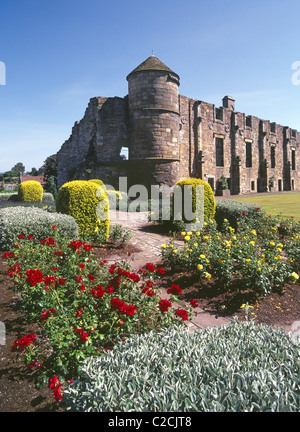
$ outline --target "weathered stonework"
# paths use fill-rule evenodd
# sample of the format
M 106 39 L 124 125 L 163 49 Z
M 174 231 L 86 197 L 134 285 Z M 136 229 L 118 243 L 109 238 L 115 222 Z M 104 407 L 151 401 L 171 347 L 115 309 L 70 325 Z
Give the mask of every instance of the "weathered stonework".
M 59 187 L 66 182 L 75 179 L 98 178 L 118 189 L 119 177 L 128 177 L 128 186 L 135 184 L 142 184 L 148 187 L 155 184 L 172 186 L 178 180 L 189 177 L 197 177 L 209 182 L 216 193 L 220 193 L 218 186 L 222 175 L 227 179 L 231 194 L 238 194 L 269 191 L 271 184 L 270 180 L 274 180 L 273 190 L 279 191 L 300 189 L 300 133 L 287 127 L 235 111 L 235 101 L 231 96 L 225 96 L 221 107 L 178 94 L 180 77 L 155 57 L 151 56 L 128 75 L 128 95 L 124 98 L 96 97 L 91 99 L 82 120 L 74 125 L 71 136 L 63 145 L 57 154 L 58 166 L 58 183 Z M 122 147 L 127 147 L 129 151 L 128 160 L 123 160 L 120 153 Z

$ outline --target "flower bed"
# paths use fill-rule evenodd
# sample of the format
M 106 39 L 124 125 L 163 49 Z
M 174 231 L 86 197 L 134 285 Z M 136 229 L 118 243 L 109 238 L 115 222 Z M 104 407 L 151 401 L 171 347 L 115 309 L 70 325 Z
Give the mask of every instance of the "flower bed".
M 237 225 L 237 229 L 231 227 L 228 220 L 224 219 L 219 232 L 215 221 L 211 219 L 206 221 L 204 228 L 201 232 L 181 232 L 185 247 L 179 250 L 174 244 L 172 238 L 168 244 L 162 245 L 162 254 L 165 265 L 169 266 L 174 269 L 182 269 L 198 275 L 200 280 L 216 282 L 224 289 L 231 290 L 248 289 L 260 295 L 267 295 L 273 292 L 280 292 L 286 284 L 297 282 L 299 278 L 300 263 L 299 256 L 300 246 L 299 223 L 295 222 L 284 223 L 279 219 L 259 215 L 260 209 L 256 208 L 259 218 L 248 218 L 242 213 L 243 218 Z
M 157 283 L 164 270 L 149 263 L 137 273 L 133 272 L 126 263 L 110 265 L 106 262 L 95 259 L 91 245 L 80 240 L 60 241 L 57 229 L 53 227 L 53 236 L 37 241 L 20 235 L 19 242 L 8 252 L 3 255 L 9 265 L 8 273 L 14 282 L 14 290 L 19 293 L 20 307 L 29 322 L 39 326 L 36 334 L 23 335 L 15 341 L 12 350 L 23 356 L 26 365 L 38 370 L 37 387 L 49 384 L 57 401 L 62 399 L 62 386 L 66 387 L 68 382 L 77 376 L 80 361 L 88 357 L 101 355 L 114 346 L 117 342 L 124 341 L 133 334 L 143 334 L 152 330 L 158 331 L 175 323 L 183 325 L 191 313 L 191 307 L 187 310 L 173 307 L 173 299 L 176 299 L 176 292 L 170 293 L 169 301 L 160 299 Z

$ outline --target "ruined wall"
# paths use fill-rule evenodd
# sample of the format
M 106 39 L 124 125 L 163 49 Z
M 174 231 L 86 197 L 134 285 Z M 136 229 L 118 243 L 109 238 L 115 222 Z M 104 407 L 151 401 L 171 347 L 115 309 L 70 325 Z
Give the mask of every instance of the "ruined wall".
M 121 148 L 127 146 L 127 123 L 126 110 L 127 102 L 126 98 L 116 98 L 96 97 L 91 99 L 82 120 L 78 121 L 74 124 L 70 138 L 64 143 L 57 155 L 58 165 L 58 188 L 67 181 L 77 179 L 100 178 L 104 181 L 109 183 L 111 179 L 112 175 L 118 176 L 119 171 L 110 166 L 112 161 L 116 163 L 123 164 L 120 155 Z
M 135 184 L 142 184 L 148 187 L 153 184 L 165 184 L 170 186 L 180 179 L 191 177 L 201 178 L 208 182 L 216 193 L 220 193 L 218 187 L 221 176 L 226 177 L 232 195 L 254 192 L 268 192 L 270 184 L 270 179 L 274 178 L 274 191 L 300 190 L 300 133 L 287 127 L 235 111 L 235 100 L 229 96 L 225 96 L 220 107 L 209 103 L 178 94 L 179 76 L 173 72 L 156 57 L 151 56 L 128 75 L 128 96 L 121 98 L 96 97 L 91 99 L 82 120 L 75 123 L 70 137 L 63 145 L 57 155 L 58 165 L 58 186 L 74 179 L 98 178 L 117 188 L 119 177 L 128 177 L 128 186 Z M 120 156 L 121 147 L 129 147 L 129 161 L 124 161 Z
M 275 177 L 274 191 L 279 191 L 300 189 L 299 155 L 300 151 L 300 133 L 286 127 L 235 111 L 234 100 L 225 96 L 221 107 L 180 95 L 180 116 L 181 120 L 179 133 L 180 153 L 180 177 L 199 177 L 209 182 L 217 193 L 218 183 L 222 175 L 226 178 L 232 194 L 239 194 L 255 192 L 265 192 L 269 190 L 269 177 Z

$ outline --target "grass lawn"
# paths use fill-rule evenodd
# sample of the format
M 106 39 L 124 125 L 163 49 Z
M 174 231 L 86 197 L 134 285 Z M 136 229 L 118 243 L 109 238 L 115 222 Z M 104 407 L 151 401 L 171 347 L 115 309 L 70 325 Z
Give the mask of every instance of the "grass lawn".
M 258 197 L 251 197 L 239 198 L 235 200 L 247 203 L 255 203 L 265 211 L 268 215 L 275 216 L 279 215 L 285 218 L 293 216 L 296 219 L 300 220 L 300 193 L 295 193 L 291 194 L 286 194 L 270 195 Z

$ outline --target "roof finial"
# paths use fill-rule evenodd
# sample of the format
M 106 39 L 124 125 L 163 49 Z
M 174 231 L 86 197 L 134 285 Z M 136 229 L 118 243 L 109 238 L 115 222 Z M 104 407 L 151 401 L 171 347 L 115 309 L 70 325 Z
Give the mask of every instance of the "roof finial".
M 154 56 L 154 52 L 152 48 L 152 56 Z

